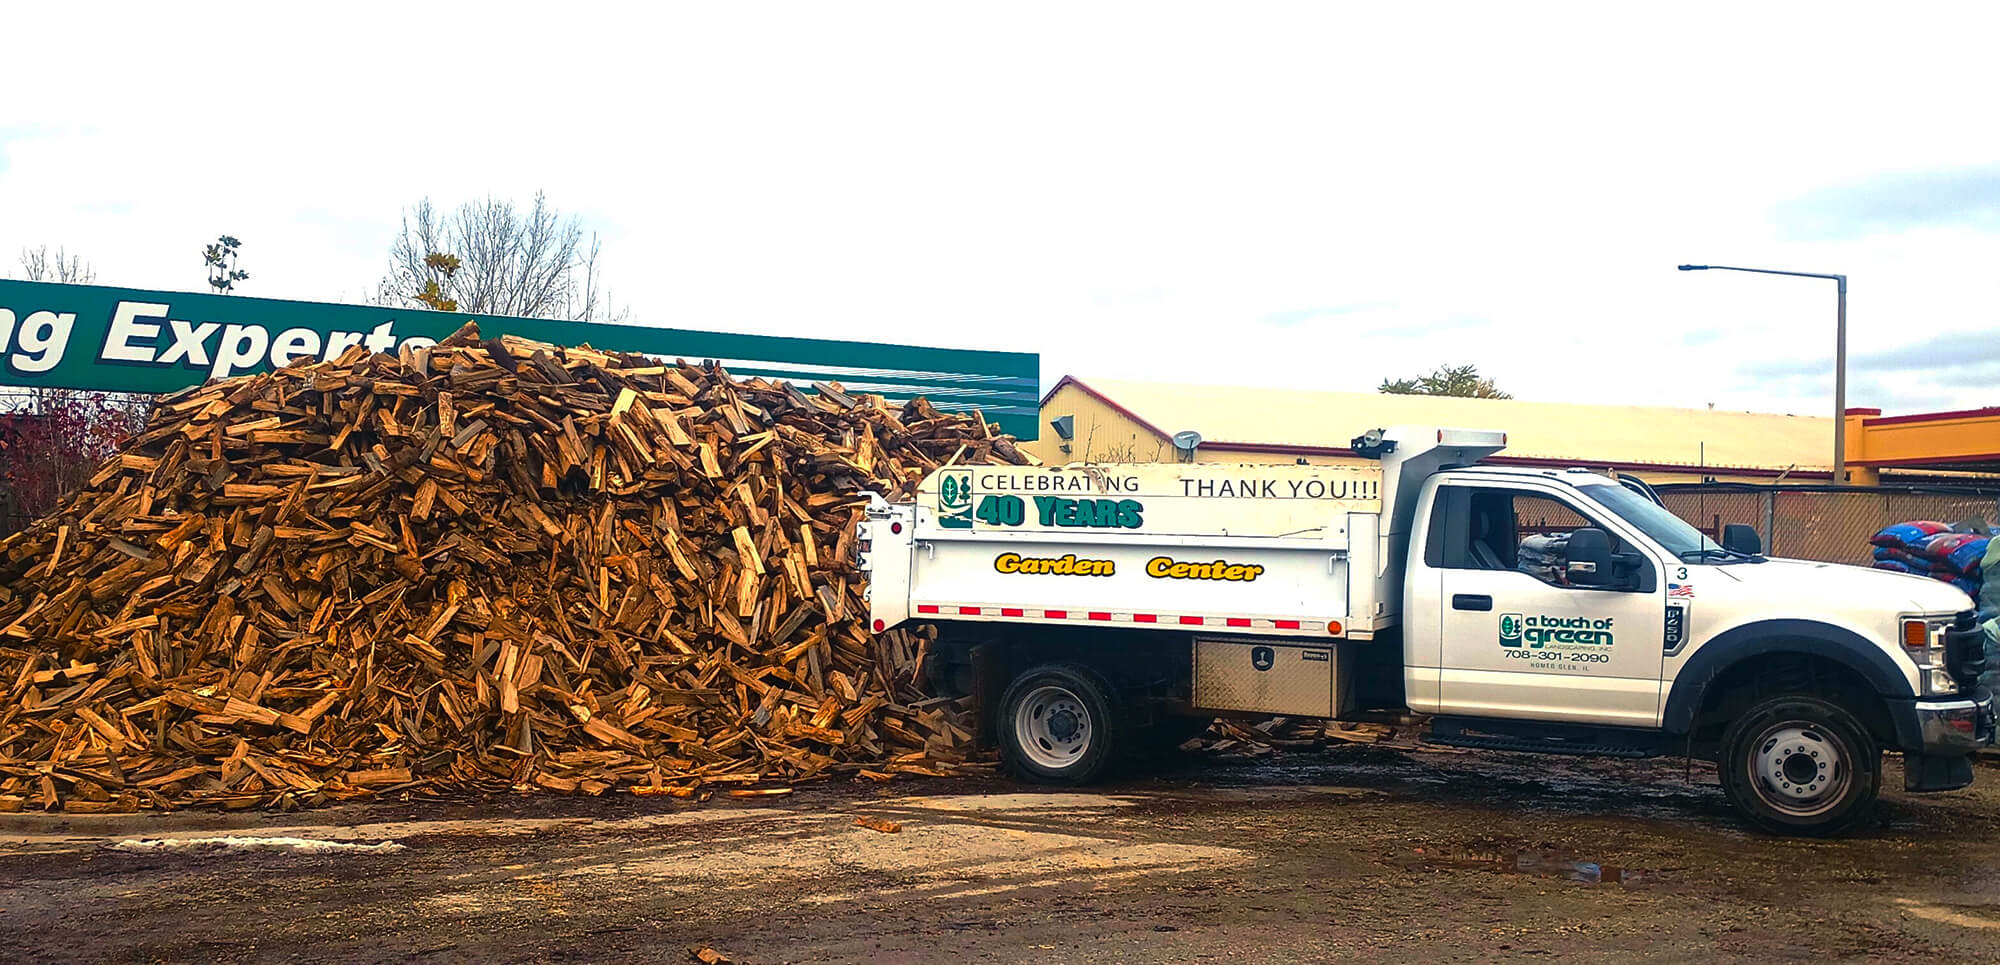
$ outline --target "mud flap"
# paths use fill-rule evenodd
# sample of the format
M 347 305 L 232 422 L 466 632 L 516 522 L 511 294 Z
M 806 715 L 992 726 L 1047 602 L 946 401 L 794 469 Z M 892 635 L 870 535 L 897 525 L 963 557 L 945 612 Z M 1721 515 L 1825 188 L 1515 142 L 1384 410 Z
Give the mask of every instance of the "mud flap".
M 1906 792 L 1932 792 L 1956 790 L 1969 786 L 1975 780 L 1970 756 L 1945 757 L 1907 753 L 1903 757 Z

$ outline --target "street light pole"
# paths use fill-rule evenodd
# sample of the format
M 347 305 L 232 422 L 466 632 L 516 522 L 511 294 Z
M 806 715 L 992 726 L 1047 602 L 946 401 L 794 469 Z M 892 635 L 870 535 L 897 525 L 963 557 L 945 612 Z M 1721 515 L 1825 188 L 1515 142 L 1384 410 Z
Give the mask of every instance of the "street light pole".
M 1846 383 L 1846 323 L 1847 279 L 1845 275 L 1834 275 L 1837 285 L 1837 313 L 1835 409 L 1834 485 L 1842 485 L 1847 482 L 1845 465 L 1846 461 L 1845 429 L 1846 407 L 1845 403 Z
M 1826 274 L 1728 266 L 1678 265 L 1680 271 L 1722 270 L 1835 280 L 1837 287 L 1836 359 L 1834 415 L 1834 454 L 1833 481 L 1837 486 L 1846 482 L 1846 448 L 1845 444 L 1846 330 L 1847 275 L 1839 274 Z

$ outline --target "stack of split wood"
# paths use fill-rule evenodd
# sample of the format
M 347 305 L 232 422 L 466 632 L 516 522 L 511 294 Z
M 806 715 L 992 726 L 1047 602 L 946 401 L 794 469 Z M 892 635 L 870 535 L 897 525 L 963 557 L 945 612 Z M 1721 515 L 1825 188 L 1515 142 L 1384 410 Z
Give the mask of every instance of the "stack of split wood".
M 1396 722 L 1326 721 L 1315 718 L 1276 716 L 1257 721 L 1224 719 L 1216 721 L 1209 730 L 1194 740 L 1196 749 L 1210 755 L 1232 758 L 1257 758 L 1289 751 L 1314 750 L 1336 745 L 1360 744 L 1364 745 L 1383 744 L 1411 747 L 1424 728 L 1422 718 L 1409 717 Z
M 403 791 L 541 789 L 686 795 L 839 774 L 941 773 L 962 761 L 971 739 L 960 709 L 922 693 L 923 637 L 869 632 L 853 540 L 867 489 L 903 497 L 942 463 L 1024 463 L 1025 457 L 978 415 L 943 414 L 920 398 L 900 407 L 823 384 L 808 394 L 782 382 L 734 379 L 721 369 L 480 336 L 471 326 L 436 347 L 383 356 L 356 347 L 336 360 L 209 384 L 163 400 L 150 426 L 55 515 L 0 543 L 0 809 L 122 810 L 195 804 L 301 806 Z

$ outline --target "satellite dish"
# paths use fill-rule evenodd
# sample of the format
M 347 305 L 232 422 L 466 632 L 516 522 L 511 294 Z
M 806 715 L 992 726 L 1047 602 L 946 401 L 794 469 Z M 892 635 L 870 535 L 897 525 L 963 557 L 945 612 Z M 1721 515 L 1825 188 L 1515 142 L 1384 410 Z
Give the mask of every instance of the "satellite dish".
M 1190 430 L 1176 433 L 1172 438 L 1172 444 L 1178 449 L 1191 451 L 1198 447 L 1202 441 L 1202 436 L 1197 432 Z

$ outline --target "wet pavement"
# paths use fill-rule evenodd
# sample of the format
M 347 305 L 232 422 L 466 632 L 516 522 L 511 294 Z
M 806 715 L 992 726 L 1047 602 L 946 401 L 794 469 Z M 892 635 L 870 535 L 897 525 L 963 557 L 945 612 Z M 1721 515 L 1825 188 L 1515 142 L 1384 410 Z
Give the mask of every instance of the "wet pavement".
M 2000 768 L 1983 765 L 1975 788 L 1941 795 L 1886 794 L 1877 825 L 1854 837 L 1824 842 L 1763 837 L 1735 820 L 1709 771 L 1672 762 L 1603 761 L 1404 747 L 1348 746 L 1252 761 L 1186 759 L 1088 791 L 1042 789 L 995 779 L 803 787 L 791 797 L 711 800 L 506 798 L 371 805 L 304 814 L 194 813 L 113 817 L 0 815 L 0 961 L 684 961 L 704 947 L 738 961 L 1463 961 L 1518 957 L 1601 960 L 2000 960 Z M 1883 784 L 1901 787 L 1892 758 Z

